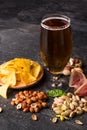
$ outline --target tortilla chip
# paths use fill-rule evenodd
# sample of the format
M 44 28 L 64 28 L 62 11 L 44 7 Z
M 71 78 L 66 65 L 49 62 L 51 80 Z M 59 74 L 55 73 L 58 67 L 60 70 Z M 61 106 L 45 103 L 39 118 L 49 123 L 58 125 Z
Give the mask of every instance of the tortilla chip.
M 41 69 L 41 67 L 38 63 L 33 61 L 29 59 L 21 58 L 16 58 L 14 59 L 4 63 L 1 65 L 0 66 L 0 84 L 2 85 L 0 93 L 0 96 L 1 95 L 3 95 L 3 94 L 2 94 L 1 93 L 2 91 L 4 88 L 7 92 L 6 86 L 13 88 L 11 87 L 16 86 L 19 84 L 28 85 L 30 84 L 28 83 L 31 83 L 35 81 L 38 77 L 40 73 Z M 5 94 L 6 92 L 4 93 L 5 96 L 3 97 L 7 97 L 6 96 Z M 2 86 L 5 86 L 5 87 L 4 87 Z M 3 88 L 2 90 L 2 87 L 3 87 Z
M 6 85 L 2 85 L 4 86 L 0 86 L 0 95 L 5 98 L 7 98 L 7 94 L 8 86 Z
M 41 66 L 39 65 L 38 64 L 38 63 L 33 62 L 35 63 L 33 63 L 32 61 L 30 69 L 30 73 L 36 78 L 38 77 L 41 70 Z

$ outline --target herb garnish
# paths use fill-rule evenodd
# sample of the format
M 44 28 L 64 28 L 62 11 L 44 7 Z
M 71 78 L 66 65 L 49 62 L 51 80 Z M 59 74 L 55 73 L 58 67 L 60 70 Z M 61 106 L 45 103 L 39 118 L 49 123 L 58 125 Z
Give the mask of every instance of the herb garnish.
M 55 89 L 48 91 L 47 94 L 49 97 L 56 97 L 64 95 L 66 95 L 65 91 L 64 91 L 60 89 Z

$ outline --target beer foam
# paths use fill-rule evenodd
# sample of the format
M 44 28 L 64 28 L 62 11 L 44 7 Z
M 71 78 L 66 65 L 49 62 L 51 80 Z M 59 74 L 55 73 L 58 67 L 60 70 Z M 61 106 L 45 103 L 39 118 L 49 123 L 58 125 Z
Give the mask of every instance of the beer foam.
M 61 15 L 63 16 L 59 17 L 55 17 L 55 16 L 43 19 L 41 23 L 41 26 L 46 29 L 49 30 L 56 30 L 54 31 L 59 30 L 63 30 L 69 27 L 70 25 L 70 18 L 69 18 L 66 16 Z M 60 27 L 59 26 L 57 27 L 56 25 L 56 28 L 50 27 L 52 26 L 46 25 L 44 23 L 45 21 L 52 20 L 53 19 L 57 19 L 62 20 L 67 22 L 68 23 Z

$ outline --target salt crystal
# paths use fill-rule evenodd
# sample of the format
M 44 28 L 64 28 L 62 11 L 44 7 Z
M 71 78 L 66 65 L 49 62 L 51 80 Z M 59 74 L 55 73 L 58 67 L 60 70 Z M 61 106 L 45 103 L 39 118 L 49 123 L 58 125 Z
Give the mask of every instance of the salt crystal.
M 55 83 L 54 83 L 50 86 L 55 87 Z
M 60 83 L 59 82 L 58 87 L 61 87 L 62 85 L 62 83 Z

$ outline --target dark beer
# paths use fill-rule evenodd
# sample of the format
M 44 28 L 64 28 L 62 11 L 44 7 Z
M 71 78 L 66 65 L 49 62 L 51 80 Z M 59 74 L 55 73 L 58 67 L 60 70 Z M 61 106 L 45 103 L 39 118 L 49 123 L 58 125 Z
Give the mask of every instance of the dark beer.
M 65 17 L 48 17 L 50 18 L 43 19 L 41 25 L 40 43 L 40 53 L 43 60 L 45 64 L 51 73 L 57 74 L 61 71 L 63 70 L 69 59 L 71 55 L 72 49 L 72 37 L 70 25 L 70 19 L 68 19 Z

